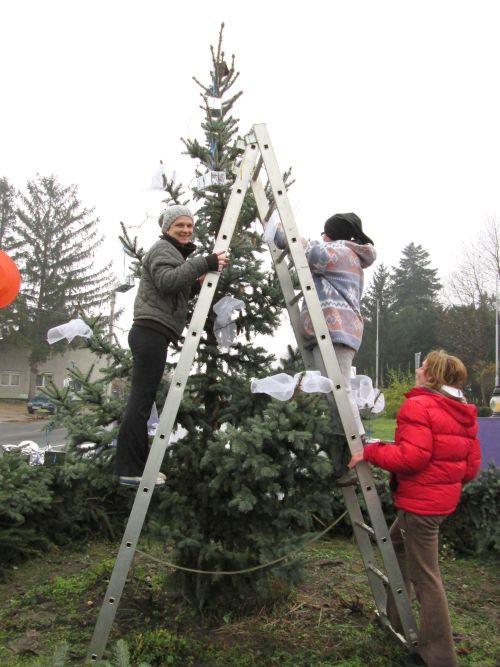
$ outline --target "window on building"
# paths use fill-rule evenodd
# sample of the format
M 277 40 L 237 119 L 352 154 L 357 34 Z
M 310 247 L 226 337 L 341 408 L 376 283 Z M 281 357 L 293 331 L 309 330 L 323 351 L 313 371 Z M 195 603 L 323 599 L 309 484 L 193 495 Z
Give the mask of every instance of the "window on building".
M 53 375 L 52 373 L 44 373 L 42 374 L 37 374 L 36 379 L 36 386 L 39 388 L 45 387 L 52 381 Z
M 0 374 L 0 386 L 20 386 L 20 374 L 15 372 L 3 371 Z

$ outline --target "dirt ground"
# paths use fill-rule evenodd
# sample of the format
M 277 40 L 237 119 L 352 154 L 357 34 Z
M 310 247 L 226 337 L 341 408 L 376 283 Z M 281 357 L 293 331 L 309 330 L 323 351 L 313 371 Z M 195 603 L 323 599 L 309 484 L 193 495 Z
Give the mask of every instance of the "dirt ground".
M 216 618 L 201 618 L 184 602 L 160 563 L 136 556 L 110 637 L 110 654 L 118 639 L 125 639 L 134 657 L 129 664 L 172 665 L 179 667 L 316 667 L 401 667 L 406 661 L 407 651 L 374 621 L 374 604 L 357 548 L 351 539 L 338 537 L 308 546 L 303 555 L 305 563 L 304 580 L 285 596 L 280 596 L 277 588 L 275 600 L 251 613 L 238 615 L 235 609 Z M 5 569 L 0 584 L 0 664 L 4 667 L 39 667 L 43 665 L 82 665 L 116 555 L 117 542 L 97 541 L 88 544 L 54 548 L 36 559 Z M 497 567 L 494 562 L 448 557 L 441 562 L 451 613 L 459 667 L 495 667 L 499 648 L 495 617 L 499 603 Z M 146 551 L 161 559 L 165 557 L 164 544 L 148 537 Z M 50 659 L 65 641 L 69 649 L 66 662 Z
M 47 419 L 46 415 L 41 416 L 30 415 L 27 411 L 25 402 L 18 402 L 4 401 L 0 400 L 0 423 L 5 422 L 28 422 L 37 421 L 41 419 Z

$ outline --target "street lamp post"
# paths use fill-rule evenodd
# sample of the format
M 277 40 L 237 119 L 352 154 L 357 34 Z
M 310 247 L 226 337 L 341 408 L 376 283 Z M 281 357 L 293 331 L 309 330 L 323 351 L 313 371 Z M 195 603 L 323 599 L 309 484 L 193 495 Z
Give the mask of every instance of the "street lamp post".
M 495 385 L 490 402 L 490 408 L 492 413 L 492 417 L 496 417 L 500 418 L 500 391 L 499 368 L 499 279 L 497 274 L 496 281 L 496 309 L 495 332 Z

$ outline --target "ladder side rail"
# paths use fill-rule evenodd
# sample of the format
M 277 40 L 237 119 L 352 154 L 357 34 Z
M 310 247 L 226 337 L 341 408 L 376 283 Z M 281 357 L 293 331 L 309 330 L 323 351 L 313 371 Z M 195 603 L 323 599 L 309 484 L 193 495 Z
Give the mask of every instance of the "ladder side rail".
M 155 486 L 155 482 L 160 469 L 189 375 L 218 282 L 220 276 L 219 272 L 209 272 L 202 286 L 168 393 L 144 471 L 128 521 L 94 631 L 87 658 L 91 663 L 95 663 L 102 658 L 116 613 Z M 229 246 L 253 171 L 258 152 L 254 143 L 245 149 L 237 178 L 234 183 L 214 247 L 214 252 L 225 251 Z
M 375 555 L 370 535 L 360 528 L 356 522 L 363 523 L 364 519 L 359 504 L 356 493 L 353 487 L 344 487 L 342 490 L 346 506 L 348 510 L 353 530 L 363 562 L 373 596 L 379 613 L 386 615 L 387 593 L 385 586 L 382 580 L 374 574 L 370 567 L 371 565 L 375 565 Z
M 375 535 L 385 566 L 390 573 L 389 584 L 393 593 L 408 644 L 413 644 L 416 637 L 416 628 L 410 604 L 392 544 L 388 536 L 388 530 L 370 469 L 366 463 L 358 465 L 363 493 L 374 528 Z M 375 602 L 381 616 L 386 617 L 387 592 L 384 583 L 371 568 L 375 566 L 374 552 L 369 536 L 354 521 L 364 522 L 354 490 L 344 488 L 344 496 Z M 275 262 L 280 253 L 273 242 L 269 244 L 277 273 L 286 301 L 287 307 L 297 341 L 305 362 L 310 360 L 310 351 L 303 348 L 300 324 L 300 311 L 296 302 L 290 303 L 295 295 L 289 272 L 282 262 Z M 256 180 L 251 183 L 257 205 L 261 222 L 265 224 L 268 201 L 261 183 Z M 278 169 L 272 175 L 268 170 L 268 176 L 274 196 L 283 197 L 286 192 Z M 319 369 L 324 375 L 330 375 L 326 372 L 325 355 L 321 349 L 315 348 L 313 368 Z M 262 139 L 257 128 L 256 137 L 261 150 L 272 150 L 270 141 L 267 136 Z M 291 237 L 300 240 L 290 209 L 291 223 L 287 240 Z M 324 318 L 315 288 L 313 292 L 318 302 L 320 318 L 311 316 L 312 322 L 317 321 L 324 322 Z M 334 358 L 336 363 L 336 357 L 326 325 L 327 340 L 331 348 L 329 356 Z M 276 189 L 273 175 L 279 174 L 280 182 Z M 310 274 L 309 266 L 303 252 L 305 270 Z M 281 209 L 275 200 L 282 223 Z M 352 415 L 352 407 L 348 397 L 349 403 L 349 411 Z M 266 169 L 268 169 L 267 159 L 263 158 Z M 333 405 L 334 416 L 338 414 Z M 339 367 L 338 374 L 343 378 Z M 297 246 L 303 251 L 301 243 Z M 308 291 L 303 289 L 304 296 Z
M 253 127 L 253 132 L 258 143 L 287 241 L 290 254 L 294 263 L 306 304 L 308 308 L 317 343 L 323 360 L 326 376 L 330 378 L 335 386 L 333 392 L 338 410 L 351 452 L 355 453 L 362 450 L 362 441 L 361 437 L 364 433 L 359 433 L 348 393 L 350 389 L 346 385 L 337 360 L 329 332 L 315 287 L 313 278 L 293 215 L 281 174 L 265 124 L 258 124 Z
M 356 466 L 356 470 L 360 484 L 360 489 L 363 495 L 375 537 L 386 571 L 390 588 L 394 598 L 408 647 L 416 647 L 417 629 L 416 623 L 399 565 L 389 533 L 389 529 L 387 525 L 370 467 L 367 462 L 362 462 Z M 369 567 L 373 562 L 373 549 L 365 550 L 366 543 L 364 532 L 354 525 L 356 520 L 363 521 L 359 505 L 356 500 L 358 510 L 353 514 L 349 511 L 353 528 L 360 550 L 370 584 L 375 581 L 373 572 Z M 386 590 L 383 599 L 377 583 L 372 589 L 377 607 L 382 618 L 386 618 Z M 322 356 L 316 347 L 314 353 L 315 364 L 322 374 L 327 374 Z M 349 497 L 351 493 L 356 497 L 353 487 L 343 489 L 347 508 L 354 507 L 354 500 Z
M 350 387 L 345 387 L 345 381 L 341 373 L 310 270 L 289 203 L 286 191 L 266 126 L 262 124 L 253 126 L 251 140 L 257 141 L 270 184 L 275 204 L 282 222 L 289 251 L 295 266 L 306 304 L 309 310 L 318 346 L 314 348 L 315 368 L 320 370 L 334 382 L 334 396 L 337 409 L 351 452 L 361 451 L 362 445 L 361 436 L 365 433 L 357 433 L 358 427 L 354 419 L 353 407 L 349 395 Z M 370 469 L 367 463 L 357 466 L 358 475 L 377 541 L 384 563 L 390 573 L 389 584 L 393 592 L 406 639 L 411 647 L 416 645 L 416 627 L 411 608 L 392 543 L 388 535 L 388 529 Z M 367 576 L 374 589 L 374 597 L 379 609 L 385 613 L 387 595 L 383 583 L 374 572 L 373 552 L 372 545 L 366 542 L 367 535 L 356 525 L 355 533 L 366 561 Z M 355 493 L 348 490 L 344 495 L 352 513 L 359 512 L 353 515 L 362 522 L 361 512 Z M 260 198 L 264 211 L 267 200 Z M 299 328 L 298 342 L 302 339 Z M 333 398 L 329 394 L 330 404 Z
M 284 263 L 276 261 L 281 252 L 271 240 L 268 244 L 274 266 L 281 288 L 290 320 L 304 365 L 307 370 L 315 370 L 314 359 L 312 352 L 305 347 L 301 333 L 300 316 L 300 309 L 297 303 L 293 301 L 295 297 L 295 291 L 290 274 Z M 264 229 L 267 223 L 266 218 L 269 205 L 261 179 L 252 181 L 251 185 L 258 211 L 259 217 Z

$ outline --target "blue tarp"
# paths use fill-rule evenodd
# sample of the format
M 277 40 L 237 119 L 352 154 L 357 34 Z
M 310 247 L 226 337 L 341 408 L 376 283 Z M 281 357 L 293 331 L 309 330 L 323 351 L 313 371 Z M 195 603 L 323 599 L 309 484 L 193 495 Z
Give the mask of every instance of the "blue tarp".
M 500 467 L 500 417 L 484 417 L 478 419 L 479 433 L 479 437 L 481 445 L 481 470 L 487 469 L 491 461 L 497 466 Z

